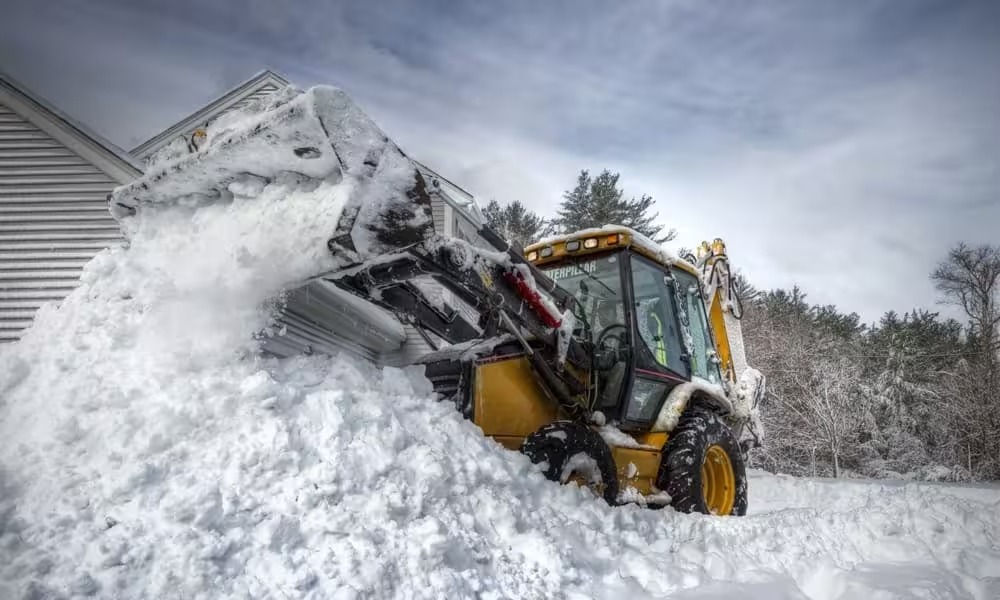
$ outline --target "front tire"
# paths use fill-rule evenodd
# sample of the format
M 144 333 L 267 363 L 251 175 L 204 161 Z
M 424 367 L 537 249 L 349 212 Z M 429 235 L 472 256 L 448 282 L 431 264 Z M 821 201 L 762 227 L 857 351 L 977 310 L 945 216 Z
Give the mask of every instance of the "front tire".
M 747 507 L 747 479 L 745 465 L 739 444 L 731 429 L 716 414 L 700 408 L 694 408 L 687 411 L 671 434 L 665 447 L 657 485 L 671 496 L 671 504 L 677 511 L 719 515 L 745 516 Z
M 589 427 L 570 422 L 555 422 L 541 428 L 526 438 L 520 450 L 535 464 L 543 464 L 545 476 L 551 480 L 563 484 L 575 481 L 588 488 L 612 506 L 617 502 L 619 488 L 614 460 L 610 449 L 601 436 Z

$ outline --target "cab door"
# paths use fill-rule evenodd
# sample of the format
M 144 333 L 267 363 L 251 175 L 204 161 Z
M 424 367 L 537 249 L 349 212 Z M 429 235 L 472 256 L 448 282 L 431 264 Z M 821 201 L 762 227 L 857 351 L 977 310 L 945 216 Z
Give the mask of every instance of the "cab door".
M 623 424 L 637 428 L 642 428 L 651 424 L 658 414 L 666 395 L 673 387 L 690 379 L 689 361 L 682 342 L 683 330 L 678 316 L 674 277 L 665 267 L 634 253 L 630 258 L 629 298 L 633 322 L 635 355 L 632 381 L 622 415 Z
M 681 308 L 682 326 L 686 326 L 690 334 L 689 342 L 691 375 L 716 384 L 721 383 L 722 379 L 718 356 L 706 311 L 706 302 L 699 280 L 692 275 L 677 269 L 674 274 L 677 287 L 677 298 Z

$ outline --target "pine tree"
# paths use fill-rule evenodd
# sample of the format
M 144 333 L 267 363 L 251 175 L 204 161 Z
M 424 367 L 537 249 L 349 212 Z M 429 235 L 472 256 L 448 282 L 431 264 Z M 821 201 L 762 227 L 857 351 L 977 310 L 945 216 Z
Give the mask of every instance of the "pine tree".
M 952 319 L 940 320 L 937 313 L 918 310 L 901 317 L 890 310 L 869 333 L 862 347 L 867 362 L 860 377 L 870 382 L 876 426 L 871 447 L 878 453 L 862 473 L 877 477 L 896 476 L 907 473 L 923 477 L 934 469 L 951 473 L 953 478 L 963 471 L 963 449 L 967 447 L 968 433 L 975 428 L 962 422 L 963 401 L 952 392 L 957 381 L 963 380 L 961 358 L 970 348 L 962 338 L 960 324 Z
M 525 247 L 550 232 L 551 228 L 547 221 L 528 209 L 519 201 L 514 201 L 504 206 L 495 199 L 491 199 L 482 212 L 486 220 L 486 224 L 513 246 Z
M 733 288 L 741 302 L 748 303 L 757 299 L 761 293 L 742 272 L 736 271 L 733 280 Z
M 596 177 L 591 177 L 587 170 L 581 170 L 574 189 L 566 192 L 554 224 L 563 233 L 571 233 L 578 230 L 609 225 L 623 225 L 631 228 L 659 243 L 671 240 L 677 235 L 673 229 L 663 233 L 664 226 L 653 224 L 659 214 L 648 214 L 653 205 L 653 198 L 645 194 L 638 199 L 624 200 L 623 190 L 618 187 L 620 174 L 604 170 Z

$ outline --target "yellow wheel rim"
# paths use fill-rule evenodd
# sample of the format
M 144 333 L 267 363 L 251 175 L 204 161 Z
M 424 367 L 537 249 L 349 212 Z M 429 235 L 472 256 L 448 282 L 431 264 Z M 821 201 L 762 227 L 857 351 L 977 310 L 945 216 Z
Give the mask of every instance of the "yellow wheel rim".
M 707 449 L 704 461 L 701 468 L 702 491 L 706 506 L 711 514 L 720 515 L 730 515 L 734 506 L 736 494 L 735 474 L 729 456 L 723 448 L 717 445 L 712 445 Z

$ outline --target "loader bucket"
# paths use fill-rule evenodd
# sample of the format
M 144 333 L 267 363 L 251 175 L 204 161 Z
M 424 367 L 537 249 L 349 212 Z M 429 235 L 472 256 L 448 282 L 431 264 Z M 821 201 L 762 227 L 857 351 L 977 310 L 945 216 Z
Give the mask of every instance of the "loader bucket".
M 257 105 L 223 117 L 210 127 L 200 148 L 153 162 L 144 177 L 117 189 L 109 196 L 110 210 L 128 236 L 130 219 L 142 218 L 143 211 L 170 204 L 198 205 L 204 203 L 231 201 L 230 185 L 252 178 L 265 183 L 288 175 L 320 181 L 349 182 L 352 189 L 335 230 L 317 243 L 326 244 L 344 268 L 428 240 L 434 230 L 427 185 L 416 166 L 342 90 L 319 85 L 306 91 L 288 89 Z

